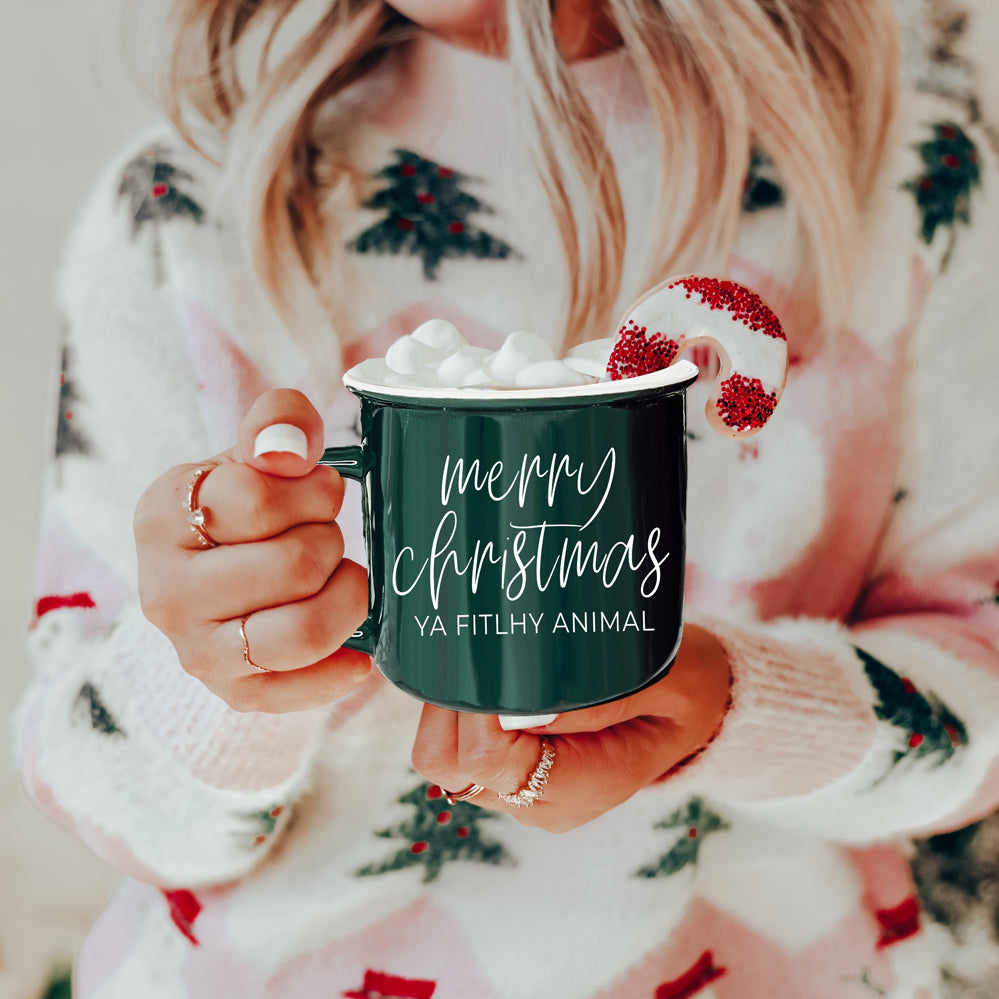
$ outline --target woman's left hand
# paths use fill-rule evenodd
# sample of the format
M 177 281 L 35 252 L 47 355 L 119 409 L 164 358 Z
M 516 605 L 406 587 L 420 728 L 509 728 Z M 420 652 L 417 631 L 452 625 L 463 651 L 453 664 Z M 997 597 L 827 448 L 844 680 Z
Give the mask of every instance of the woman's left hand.
M 461 713 L 429 705 L 424 707 L 412 754 L 413 765 L 422 776 L 456 794 L 474 783 L 486 788 L 471 801 L 482 807 L 510 813 L 524 824 L 555 832 L 565 832 L 591 820 L 623 802 L 707 745 L 720 726 L 729 702 L 730 668 L 721 644 L 710 632 L 688 623 L 677 656 L 667 677 L 637 693 L 600 706 L 560 714 L 550 725 L 522 731 L 504 731 L 496 715 Z M 540 734 L 550 739 L 556 754 L 542 797 L 528 807 L 509 804 L 498 796 L 520 790 L 541 759 Z

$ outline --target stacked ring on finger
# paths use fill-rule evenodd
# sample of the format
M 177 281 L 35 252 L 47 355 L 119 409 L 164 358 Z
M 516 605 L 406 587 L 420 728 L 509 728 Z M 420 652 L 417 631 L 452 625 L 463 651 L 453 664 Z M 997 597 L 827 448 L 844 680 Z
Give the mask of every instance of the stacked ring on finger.
M 253 614 L 247 614 L 240 620 L 239 632 L 242 643 L 243 658 L 246 665 L 256 671 L 264 673 L 269 673 L 273 671 L 256 663 L 251 659 L 248 640 L 245 629 L 247 621 Z
M 186 501 L 187 521 L 190 528 L 198 538 L 203 548 L 213 548 L 218 546 L 218 542 L 213 539 L 205 527 L 208 517 L 208 510 L 198 504 L 198 496 L 204 481 L 213 469 L 213 467 L 199 467 L 194 473 L 188 485 Z
M 459 792 L 451 792 L 441 787 L 441 789 L 448 804 L 453 805 L 460 801 L 465 801 L 470 800 L 485 790 L 485 787 L 476 783 L 472 783 Z
M 540 736 L 541 756 L 536 766 L 528 776 L 525 784 L 515 792 L 508 794 L 498 793 L 498 797 L 508 804 L 518 807 L 530 807 L 537 801 L 541 799 L 548 784 L 549 777 L 555 758 L 555 750 L 551 741 L 546 737 Z

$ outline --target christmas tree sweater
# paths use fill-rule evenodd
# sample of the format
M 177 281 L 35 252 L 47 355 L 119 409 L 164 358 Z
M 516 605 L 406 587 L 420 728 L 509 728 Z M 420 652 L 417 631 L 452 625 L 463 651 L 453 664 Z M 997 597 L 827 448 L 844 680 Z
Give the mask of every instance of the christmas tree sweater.
M 763 155 L 752 161 L 740 235 L 726 274 L 759 290 L 788 321 L 792 360 L 786 393 L 770 425 L 755 439 L 736 443 L 710 432 L 703 415 L 707 385 L 690 388 L 687 616 L 717 633 L 732 660 L 732 704 L 713 743 L 690 764 L 583 827 L 556 837 L 463 801 L 451 806 L 409 764 L 421 705 L 376 675 L 336 706 L 281 716 L 235 712 L 182 670 L 170 642 L 140 614 L 130 519 L 140 494 L 165 469 L 229 447 L 248 404 L 271 385 L 303 388 L 325 415 L 328 444 L 355 441 L 353 397 L 328 389 L 289 339 L 243 258 L 213 168 L 164 130 L 118 159 L 98 184 L 70 241 L 59 287 L 66 323 L 56 448 L 43 517 L 36 612 L 28 642 L 35 673 L 15 716 L 15 749 L 32 799 L 124 875 L 123 885 L 92 930 L 75 966 L 79 999 L 414 997 L 496 999 L 842 999 L 956 996 L 998 961 L 994 938 L 941 924 L 911 874 L 915 839 L 961 828 L 999 803 L 999 422 L 996 418 L 999 188 L 993 153 L 967 118 L 967 104 L 916 93 L 903 102 L 896 150 L 880 184 L 850 321 L 827 341 L 797 336 L 784 193 Z M 554 221 L 515 131 L 507 66 L 425 37 L 355 93 L 350 149 L 369 186 L 339 220 L 346 338 L 330 370 L 374 354 L 428 317 L 445 317 L 486 348 L 518 328 L 555 333 L 564 286 Z M 641 293 L 639 266 L 656 163 L 653 130 L 633 70 L 621 52 L 581 63 L 575 70 L 615 154 L 630 229 L 621 306 Z M 350 488 L 342 517 L 350 555 L 361 559 L 359 495 Z

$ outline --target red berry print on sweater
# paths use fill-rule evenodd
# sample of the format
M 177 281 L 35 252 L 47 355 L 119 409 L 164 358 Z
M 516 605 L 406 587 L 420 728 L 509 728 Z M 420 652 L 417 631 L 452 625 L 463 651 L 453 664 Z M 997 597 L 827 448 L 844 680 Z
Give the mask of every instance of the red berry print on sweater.
M 705 951 L 693 966 L 677 979 L 664 983 L 657 987 L 654 999 L 688 999 L 727 973 L 727 968 L 715 966 L 713 955 L 711 951 Z
M 195 946 L 200 946 L 199 942 L 193 931 L 194 924 L 202 909 L 201 905 L 196 896 L 188 890 L 181 889 L 169 891 L 164 889 L 162 893 L 168 904 L 171 919 L 183 935 Z
M 249 828 L 249 836 L 253 847 L 261 847 L 274 834 L 280 818 L 286 811 L 284 804 L 276 804 L 269 809 L 259 812 L 249 813 L 246 817 Z
M 854 648 L 877 698 L 873 708 L 876 717 L 898 729 L 902 748 L 895 749 L 891 763 L 892 768 L 907 760 L 926 760 L 939 767 L 969 743 L 965 724 L 941 701 L 931 692 L 921 693 L 909 678 L 900 676 L 884 664 L 859 648 Z
M 149 147 L 129 162 L 122 173 L 118 189 L 119 199 L 128 201 L 128 209 L 131 219 L 131 235 L 134 240 L 147 228 L 152 232 L 151 247 L 152 283 L 157 286 L 164 284 L 167 275 L 161 246 L 161 226 L 178 219 L 201 224 L 205 216 L 204 208 L 183 188 L 195 182 L 195 176 L 169 161 L 175 155 L 168 146 L 158 144 Z
M 932 136 L 916 147 L 922 161 L 922 171 L 902 186 L 914 195 L 921 218 L 921 237 L 927 245 L 932 244 L 939 228 L 947 231 L 948 241 L 940 268 L 946 269 L 955 245 L 958 226 L 970 224 L 972 192 L 981 186 L 980 156 L 975 144 L 957 124 L 947 121 L 928 124 Z
M 655 862 L 638 870 L 636 876 L 651 878 L 670 876 L 691 865 L 696 865 L 706 837 L 729 828 L 729 824 L 706 806 L 700 798 L 691 798 L 685 806 L 678 809 L 666 819 L 656 824 L 655 829 L 674 830 L 679 834 L 672 847 Z
M 75 421 L 74 407 L 79 401 L 76 387 L 70 373 L 71 355 L 68 347 L 64 346 L 62 351 L 59 398 L 59 405 L 56 434 L 55 453 L 57 457 L 72 454 L 86 455 L 90 453 L 91 445 Z
M 431 999 L 436 989 L 436 983 L 430 980 L 410 979 L 372 970 L 365 970 L 362 988 L 341 992 L 342 999 Z
M 132 159 L 122 174 L 118 190 L 119 197 L 128 198 L 132 219 L 132 233 L 134 237 L 149 221 L 155 225 L 172 218 L 186 218 L 196 223 L 202 223 L 205 210 L 189 195 L 181 189 L 181 185 L 194 180 L 191 174 L 170 162 L 171 151 L 164 145 L 154 145 Z
M 393 855 L 379 862 L 367 864 L 355 872 L 358 877 L 375 876 L 409 867 L 421 867 L 424 884 L 436 879 L 445 865 L 455 861 L 477 862 L 493 865 L 509 864 L 512 859 L 501 843 L 492 840 L 485 835 L 482 824 L 491 820 L 496 815 L 465 802 L 447 803 L 439 786 L 422 783 L 397 799 L 401 803 L 411 806 L 413 810 L 411 817 L 397 825 L 375 831 L 375 835 L 381 838 L 398 840 L 401 844 Z
M 493 209 L 466 191 L 473 178 L 426 159 L 408 150 L 397 149 L 394 160 L 374 176 L 385 184 L 362 204 L 364 208 L 382 213 L 383 217 L 358 235 L 349 245 L 349 249 L 360 254 L 384 254 L 416 256 L 421 260 L 424 279 L 433 282 L 443 261 L 450 258 L 506 259 L 517 255 L 511 246 L 477 226 L 470 216 L 490 214 Z

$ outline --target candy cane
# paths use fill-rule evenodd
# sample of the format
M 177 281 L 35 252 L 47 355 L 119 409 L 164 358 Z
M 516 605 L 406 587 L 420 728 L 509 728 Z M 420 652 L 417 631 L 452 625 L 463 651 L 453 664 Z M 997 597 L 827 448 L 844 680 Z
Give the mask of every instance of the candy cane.
M 667 367 L 684 351 L 704 342 L 718 350 L 721 367 L 706 408 L 707 419 L 718 432 L 731 437 L 746 437 L 758 431 L 770 418 L 784 389 L 787 371 L 787 340 L 777 317 L 756 292 L 732 281 L 708 277 L 688 276 L 670 279 L 647 292 L 626 312 L 608 363 L 607 374 L 612 379 L 632 377 Z

